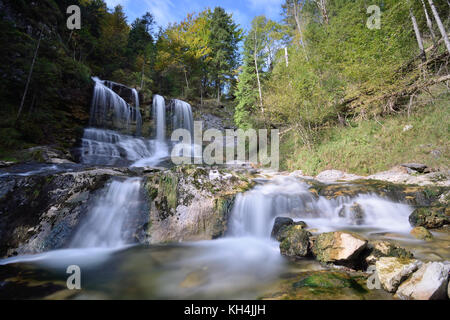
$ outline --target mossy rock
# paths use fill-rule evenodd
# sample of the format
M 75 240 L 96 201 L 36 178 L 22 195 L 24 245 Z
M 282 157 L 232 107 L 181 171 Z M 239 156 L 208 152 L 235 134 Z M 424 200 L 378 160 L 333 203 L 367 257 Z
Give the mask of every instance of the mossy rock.
M 434 237 L 433 236 L 430 231 L 423 227 L 416 227 L 411 231 L 411 235 L 420 240 L 431 241 L 432 241 Z
M 288 227 L 283 233 L 283 240 L 280 244 L 280 250 L 282 255 L 295 258 L 307 257 L 310 252 L 310 238 L 312 234 L 304 229 L 302 225 L 293 225 Z
M 443 207 L 424 207 L 418 208 L 410 215 L 409 220 L 410 224 L 414 227 L 424 227 L 430 229 L 439 228 L 445 225 L 450 224 L 450 211 L 448 207 L 441 206 Z
M 370 253 L 366 260 L 367 264 L 375 264 L 377 260 L 383 257 L 395 257 L 399 258 L 410 259 L 415 256 L 409 251 L 391 242 L 382 240 L 376 240 L 370 242 L 368 246 L 368 250 Z

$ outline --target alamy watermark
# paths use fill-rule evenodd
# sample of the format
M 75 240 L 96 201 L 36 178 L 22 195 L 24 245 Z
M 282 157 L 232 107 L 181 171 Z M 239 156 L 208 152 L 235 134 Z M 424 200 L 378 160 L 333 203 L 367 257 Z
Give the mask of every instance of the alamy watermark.
M 66 273 L 71 275 L 67 278 L 66 284 L 68 289 L 71 290 L 81 290 L 81 269 L 78 265 L 72 265 L 67 268 Z
M 268 143 L 269 139 L 269 130 L 265 129 L 256 130 L 250 129 L 245 131 L 241 129 L 237 130 L 225 129 L 225 134 L 221 131 L 217 129 L 209 129 L 203 132 L 202 121 L 194 121 L 194 131 L 183 129 L 174 130 L 171 136 L 171 141 L 176 143 L 171 153 L 172 162 L 177 165 L 186 164 L 197 164 L 216 165 L 231 164 L 236 162 L 249 162 L 256 165 L 267 166 L 276 171 L 279 169 L 279 130 L 270 130 L 270 144 Z M 209 144 L 204 145 L 205 142 Z
M 367 14 L 371 14 L 367 21 L 367 27 L 371 30 L 377 29 L 377 30 L 381 29 L 381 8 L 376 5 L 372 5 L 367 8 Z
M 81 28 L 81 10 L 79 6 L 76 5 L 72 5 L 67 8 L 66 13 L 70 15 L 67 20 L 66 26 L 67 25 L 68 30 L 80 30 Z

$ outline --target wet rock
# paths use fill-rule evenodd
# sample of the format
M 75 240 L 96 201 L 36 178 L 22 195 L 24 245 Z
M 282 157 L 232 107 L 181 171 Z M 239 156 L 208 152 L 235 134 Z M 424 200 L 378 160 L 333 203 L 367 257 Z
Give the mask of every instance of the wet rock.
M 227 230 L 228 219 L 236 195 L 249 189 L 252 184 L 248 178 L 242 174 L 237 174 L 233 171 L 219 169 L 214 171 L 218 178 L 211 180 L 210 175 L 211 171 L 204 168 L 186 165 L 155 173 L 147 177 L 145 188 L 149 197 L 150 209 L 150 219 L 148 232 L 148 242 L 152 244 L 185 241 L 211 240 L 223 236 Z
M 398 246 L 391 242 L 387 241 L 379 240 L 370 241 L 368 245 L 368 249 L 370 253 L 368 257 L 365 259 L 367 264 L 372 265 L 376 263 L 380 258 L 385 257 L 411 258 L 413 258 L 413 254 L 405 249 Z
M 318 236 L 314 243 L 313 252 L 317 259 L 321 262 L 345 265 L 350 266 L 354 266 L 361 262 L 359 260 L 361 254 L 367 245 L 367 240 L 360 236 L 352 233 L 342 232 L 333 232 L 329 233 L 325 233 Z
M 9 167 L 15 164 L 15 162 L 1 161 L 0 162 L 0 168 L 4 168 Z
M 421 226 L 430 229 L 439 228 L 447 224 L 450 224 L 450 210 L 445 207 L 421 207 L 423 208 L 418 208 L 410 215 L 409 220 L 410 224 L 415 227 Z
M 444 171 L 438 172 L 426 173 L 426 170 L 423 175 L 411 174 L 412 173 L 416 173 L 418 172 L 405 167 L 399 166 L 384 172 L 377 173 L 368 177 L 366 179 L 383 181 L 400 184 L 414 185 L 425 186 L 441 186 L 450 187 L 450 171 Z
M 412 170 L 421 173 L 429 173 L 430 171 L 427 165 L 423 164 L 413 163 L 409 163 L 405 164 L 402 164 L 401 166 Z
M 422 227 L 416 227 L 411 231 L 411 235 L 420 240 L 430 241 L 433 240 L 433 236 L 426 228 Z
M 394 293 L 402 282 L 406 279 L 421 266 L 421 262 L 417 260 L 391 257 L 384 257 L 379 259 L 376 263 L 376 270 L 381 284 L 384 289 L 389 292 Z
M 412 275 L 409 279 L 400 285 L 395 296 L 404 300 L 442 300 L 447 298 L 447 290 L 448 274 L 450 270 L 450 265 L 438 262 L 431 262 L 421 266 L 419 270 Z
M 311 233 L 303 229 L 303 226 L 299 225 L 293 225 L 288 227 L 283 236 L 284 238 L 280 244 L 280 251 L 282 255 L 290 257 L 297 258 L 305 257 L 309 254 L 310 250 L 310 242 L 309 240 L 312 235 Z
M 344 205 L 340 212 L 339 211 L 339 216 L 346 219 L 352 224 L 356 225 L 360 225 L 364 224 L 365 216 L 365 214 L 360 204 L 356 203 L 354 203 L 354 204 L 350 206 Z
M 120 176 L 121 173 L 112 169 L 94 169 L 85 171 L 57 174 L 45 176 L 12 177 L 2 178 L 0 186 L 0 243 L 0 257 L 21 254 L 34 254 L 63 247 L 69 239 L 73 231 L 77 227 L 81 217 L 87 213 L 90 199 L 95 199 L 97 190 L 101 189 L 113 176 Z
M 303 229 L 307 227 L 306 223 L 301 221 L 299 222 L 294 222 L 294 220 L 290 218 L 284 217 L 276 217 L 275 222 L 272 230 L 271 237 L 276 239 L 281 242 L 284 238 L 287 230 L 290 226 L 299 226 Z

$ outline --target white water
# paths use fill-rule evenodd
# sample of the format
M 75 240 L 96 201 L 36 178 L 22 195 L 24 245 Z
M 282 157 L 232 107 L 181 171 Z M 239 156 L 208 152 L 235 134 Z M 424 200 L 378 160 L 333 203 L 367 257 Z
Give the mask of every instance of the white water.
M 141 178 L 130 178 L 124 181 L 113 181 L 105 188 L 104 193 L 90 211 L 81 224 L 70 244 L 70 248 L 120 248 L 127 244 L 127 240 L 134 231 L 126 228 L 127 219 L 129 219 L 139 211 L 139 201 L 141 182 Z
M 96 126 L 103 127 L 108 126 L 108 122 L 112 122 L 112 125 L 117 128 L 129 130 L 132 121 L 136 122 L 136 131 L 139 133 L 142 123 L 142 117 L 138 105 L 139 103 L 137 98 L 137 108 L 130 107 L 126 101 L 112 90 L 114 83 L 109 81 L 103 81 L 96 77 L 93 77 L 95 84 L 93 97 L 91 106 L 90 123 L 91 126 Z
M 140 110 L 140 106 L 139 95 L 136 89 L 133 88 L 132 91 L 134 99 L 135 106 L 134 113 L 134 120 L 136 123 L 136 134 L 139 136 L 143 133 L 141 132 L 142 128 L 142 116 Z
M 155 125 L 155 136 L 157 141 L 161 142 L 165 142 L 166 138 L 166 108 L 165 101 L 163 97 L 159 95 L 155 95 L 153 98 L 153 117 Z
M 230 219 L 229 236 L 252 236 L 262 238 L 269 238 L 276 217 L 289 217 L 297 221 L 301 220 L 306 222 L 310 228 L 316 228 L 323 232 L 349 228 L 355 229 L 370 229 L 374 231 L 409 232 L 410 228 L 408 218 L 413 210 L 410 206 L 393 202 L 375 195 L 363 194 L 353 197 L 339 197 L 335 199 L 328 199 L 324 197 L 317 198 L 308 191 L 309 185 L 292 177 L 277 177 L 266 184 L 257 186 L 247 193 L 238 195 Z M 362 223 L 348 216 L 348 209 L 355 204 L 359 204 L 365 214 Z M 345 215 L 339 214 L 344 209 Z
M 175 99 L 171 101 L 172 116 L 172 120 L 173 130 L 182 129 L 186 129 L 191 133 L 191 137 L 193 137 L 193 117 L 191 105 L 189 103 L 179 100 Z
M 119 164 L 123 160 L 130 162 L 135 162 L 141 159 L 151 157 L 153 153 L 150 143 L 144 139 L 126 135 L 123 135 L 111 130 L 92 128 L 86 128 L 82 139 L 81 162 L 85 164 L 96 165 L 114 165 Z

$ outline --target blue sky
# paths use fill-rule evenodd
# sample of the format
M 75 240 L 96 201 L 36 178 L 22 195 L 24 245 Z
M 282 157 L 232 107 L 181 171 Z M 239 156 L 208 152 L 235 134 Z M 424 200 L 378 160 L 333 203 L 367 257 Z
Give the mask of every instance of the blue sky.
M 145 12 L 150 11 L 155 17 L 158 25 L 166 27 L 168 23 L 181 21 L 189 13 L 201 11 L 208 7 L 214 8 L 216 6 L 221 6 L 228 12 L 233 14 L 233 19 L 245 29 L 248 29 L 251 21 L 253 17 L 264 14 L 269 18 L 278 21 L 280 20 L 281 5 L 285 0 L 104 0 L 111 9 L 120 3 L 124 8 L 130 24 L 136 18 L 142 16 Z

